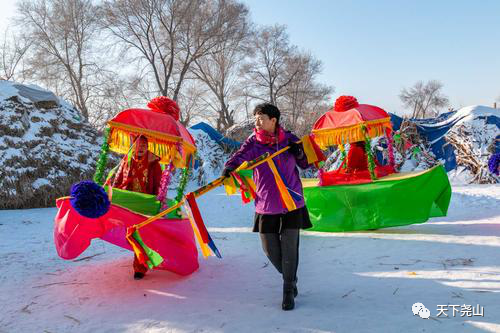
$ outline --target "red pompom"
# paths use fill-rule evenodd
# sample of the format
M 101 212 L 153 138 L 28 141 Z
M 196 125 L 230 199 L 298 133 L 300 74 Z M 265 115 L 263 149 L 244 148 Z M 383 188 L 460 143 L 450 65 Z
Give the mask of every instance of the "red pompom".
M 153 98 L 147 105 L 150 109 L 156 112 L 163 113 L 171 115 L 174 119 L 178 121 L 180 117 L 180 109 L 176 102 L 169 98 L 164 96 L 158 96 L 160 97 Z
M 359 104 L 356 98 L 352 96 L 341 96 L 335 100 L 334 111 L 338 112 L 342 112 L 347 111 L 358 106 L 359 106 Z

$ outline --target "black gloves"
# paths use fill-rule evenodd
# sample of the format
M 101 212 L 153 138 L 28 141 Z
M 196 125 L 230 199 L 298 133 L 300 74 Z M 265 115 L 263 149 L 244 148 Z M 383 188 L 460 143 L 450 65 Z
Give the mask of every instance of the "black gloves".
M 224 168 L 221 175 L 227 178 L 228 177 L 230 177 L 230 173 L 234 171 L 234 169 L 226 167 L 227 168 Z
M 297 158 L 295 159 L 301 159 L 304 157 L 304 153 L 303 148 L 301 144 L 290 141 L 289 143 L 290 149 L 289 147 L 289 152 Z

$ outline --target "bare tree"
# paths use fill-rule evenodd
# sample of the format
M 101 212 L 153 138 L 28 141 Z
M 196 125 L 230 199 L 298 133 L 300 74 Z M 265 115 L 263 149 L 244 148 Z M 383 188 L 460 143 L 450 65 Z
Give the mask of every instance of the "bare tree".
M 284 111 L 284 116 L 287 120 L 289 124 L 294 130 L 308 132 L 311 128 L 312 124 L 318 116 L 318 111 L 324 111 L 331 93 L 332 93 L 334 88 L 317 82 L 317 76 L 322 72 L 322 64 L 309 53 L 297 53 L 290 58 L 285 69 L 290 73 L 295 73 L 293 80 L 285 88 L 283 97 L 282 108 Z
M 100 76 L 102 81 L 97 85 L 94 86 L 89 97 L 89 107 L 91 112 L 89 114 L 89 122 L 99 129 L 104 128 L 108 120 L 120 111 L 138 105 L 134 104 L 135 100 L 127 88 L 129 87 L 126 79 L 119 76 L 113 71 L 103 71 Z
M 252 58 L 242 69 L 242 73 L 246 73 L 247 83 L 252 89 L 250 97 L 271 103 L 278 106 L 287 86 L 291 83 L 300 70 L 285 70 L 290 67 L 290 59 L 296 50 L 296 48 L 290 44 L 288 35 L 286 31 L 286 27 L 281 25 L 261 27 L 257 32 L 253 41 Z
M 334 88 L 319 83 L 316 78 L 322 71 L 322 63 L 309 53 L 298 51 L 296 47 L 290 44 L 285 26 L 276 25 L 262 28 L 257 33 L 253 42 L 253 50 L 252 59 L 242 68 L 247 80 L 246 91 L 248 96 L 259 100 L 269 102 L 278 106 L 282 113 L 282 123 L 287 127 L 301 134 L 308 132 L 321 111 L 325 111 L 327 102 Z
M 71 101 L 80 111 L 84 118 L 88 121 L 92 102 L 99 98 L 106 98 L 106 79 L 115 77 L 100 66 L 97 60 L 94 44 L 99 35 L 100 12 L 91 0 L 21 0 L 18 4 L 19 24 L 29 38 L 32 45 L 31 51 L 27 60 L 30 67 L 25 74 L 36 81 L 40 81 L 46 86 Z
M 443 85 L 440 81 L 432 80 L 425 84 L 421 81 L 419 81 L 412 87 L 408 89 L 403 88 L 399 96 L 405 107 L 412 110 L 412 118 L 421 118 L 432 117 L 438 115 L 441 108 L 446 107 L 449 103 L 448 98 L 440 92 L 443 86 Z
M 195 61 L 213 51 L 215 46 L 233 29 L 234 21 L 233 15 L 228 15 L 226 9 L 240 5 L 230 0 L 106 0 L 103 5 L 105 15 L 102 24 L 106 27 L 122 46 L 123 56 L 128 58 L 140 67 L 139 73 L 136 78 L 137 88 L 149 88 L 138 92 L 148 98 L 160 94 L 176 100 L 180 98 L 182 86 L 185 80 L 189 78 L 189 70 Z
M 7 80 L 19 80 L 18 75 L 18 67 L 30 47 L 31 43 L 30 41 L 20 34 L 11 33 L 10 29 L 6 29 L 3 37 L 1 42 L 0 55 L 0 78 Z
M 195 80 L 186 80 L 186 81 L 178 96 L 178 101 L 181 108 L 180 122 L 186 126 L 190 124 L 193 120 L 207 120 L 206 113 L 206 104 L 204 99 L 208 92 L 207 91 L 206 87 Z
M 246 44 L 248 41 L 250 24 L 248 14 L 248 9 L 243 4 L 231 3 L 226 3 L 223 12 L 227 17 L 226 21 L 231 22 L 231 27 L 215 46 L 212 52 L 195 60 L 192 72 L 197 79 L 205 84 L 209 91 L 204 100 L 216 123 L 217 130 L 224 131 L 235 123 L 235 115 L 237 108 L 236 104 L 239 97 L 238 90 L 241 81 L 240 72 L 240 65 L 246 54 Z

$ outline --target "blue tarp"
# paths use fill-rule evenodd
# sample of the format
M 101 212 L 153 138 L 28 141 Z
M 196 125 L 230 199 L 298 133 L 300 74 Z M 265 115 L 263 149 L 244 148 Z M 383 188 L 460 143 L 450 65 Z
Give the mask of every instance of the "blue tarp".
M 456 168 L 456 161 L 454 147 L 445 141 L 444 137 L 455 124 L 463 118 L 458 117 L 453 118 L 457 111 L 453 111 L 442 114 L 436 118 L 424 119 L 410 119 L 417 124 L 417 129 L 420 135 L 426 138 L 431 145 L 431 150 L 437 158 L 445 161 L 445 168 L 447 172 Z M 500 132 L 500 117 L 489 115 L 491 116 L 477 116 L 476 119 L 485 119 L 487 124 L 492 124 L 496 125 Z M 402 122 L 402 118 L 394 114 L 390 114 L 393 127 L 395 131 L 399 129 Z M 497 140 L 496 152 L 500 152 L 500 144 Z M 496 137 L 499 138 L 500 134 Z
M 210 125 L 204 122 L 200 122 L 190 127 L 192 129 L 201 130 L 205 132 L 210 138 L 220 144 L 223 144 L 230 147 L 235 148 L 239 148 L 241 145 L 241 143 L 231 139 L 225 137 Z

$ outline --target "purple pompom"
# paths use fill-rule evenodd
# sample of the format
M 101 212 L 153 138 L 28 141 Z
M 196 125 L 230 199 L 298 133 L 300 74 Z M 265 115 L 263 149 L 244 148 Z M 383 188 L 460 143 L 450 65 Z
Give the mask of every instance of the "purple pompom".
M 498 168 L 500 163 L 500 153 L 496 153 L 491 156 L 488 163 L 489 171 L 494 174 L 498 176 L 499 176 L 499 172 Z
M 110 202 L 104 188 L 92 181 L 81 181 L 81 182 L 74 184 L 71 189 L 71 197 L 70 202 L 73 208 L 81 215 L 88 218 L 97 218 L 107 213 L 110 207 Z

